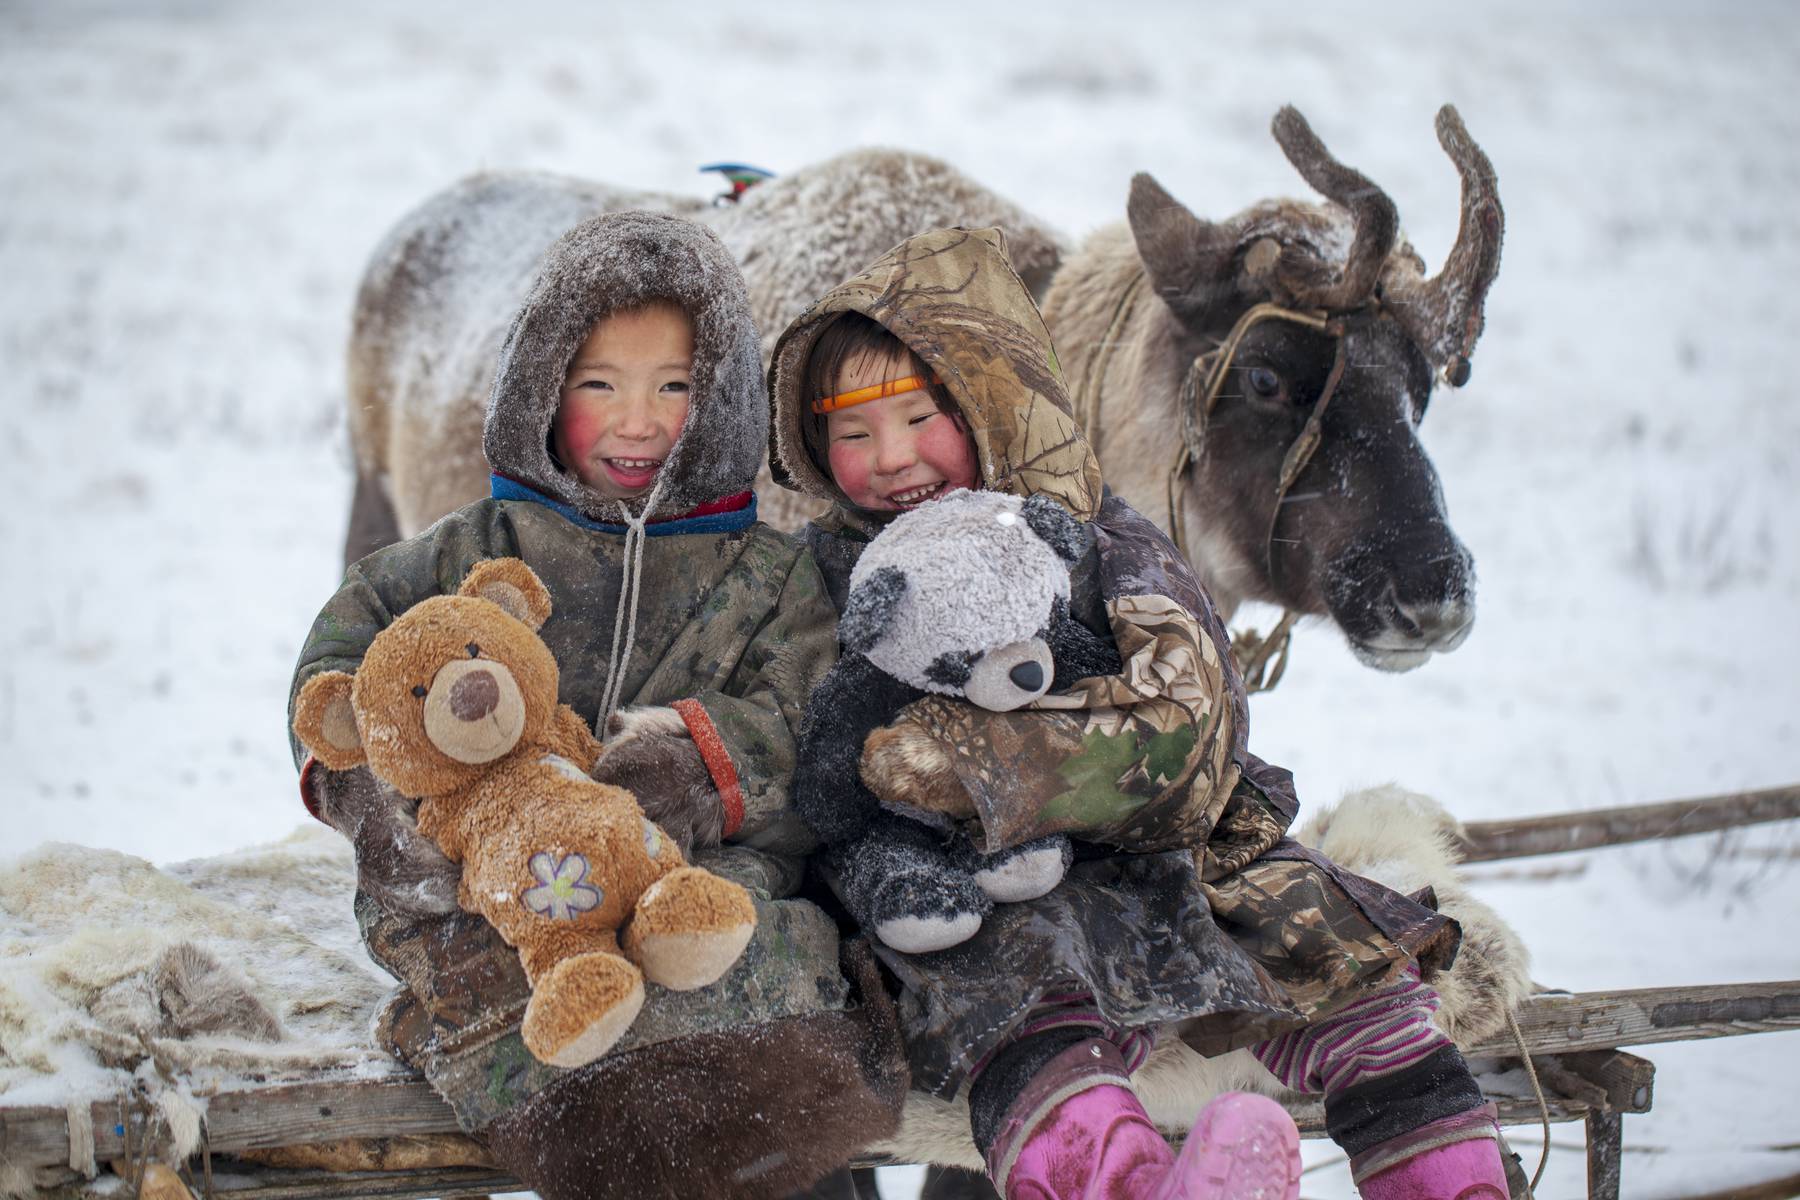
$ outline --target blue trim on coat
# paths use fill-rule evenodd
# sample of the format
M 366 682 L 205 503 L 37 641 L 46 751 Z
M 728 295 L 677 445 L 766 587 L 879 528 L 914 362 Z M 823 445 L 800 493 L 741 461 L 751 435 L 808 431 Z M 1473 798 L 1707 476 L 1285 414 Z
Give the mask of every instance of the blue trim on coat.
M 742 509 L 696 517 L 678 518 L 648 523 L 644 532 L 651 537 L 739 532 L 756 522 L 758 502 L 753 491 L 749 504 Z M 522 483 L 495 473 L 490 475 L 490 492 L 494 499 L 532 502 L 549 508 L 573 523 L 592 530 L 621 536 L 627 532 L 627 525 L 597 521 L 582 514 L 571 506 L 553 499 Z

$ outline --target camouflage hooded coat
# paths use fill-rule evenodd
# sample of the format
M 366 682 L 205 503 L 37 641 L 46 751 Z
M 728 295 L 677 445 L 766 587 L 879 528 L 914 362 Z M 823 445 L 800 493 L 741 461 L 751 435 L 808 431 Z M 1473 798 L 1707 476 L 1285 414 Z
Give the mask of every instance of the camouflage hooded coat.
M 1428 969 L 1447 962 L 1457 941 L 1453 921 L 1341 869 L 1283 837 L 1298 808 L 1290 774 L 1248 753 L 1247 710 L 1225 631 L 1189 567 L 1161 531 L 1103 488 L 1098 466 L 1072 416 L 1048 332 L 1028 293 L 1008 265 L 998 231 L 956 229 L 914 237 L 813 305 L 780 338 L 772 368 L 778 465 L 788 485 L 835 505 L 803 533 L 841 606 L 852 567 L 884 518 L 852 506 L 825 466 L 822 424 L 802 391 L 811 349 L 839 313 L 862 312 L 902 338 L 945 383 L 971 433 L 985 487 L 1024 496 L 1047 493 L 1093 527 L 1097 549 L 1074 570 L 1074 615 L 1114 638 L 1126 666 L 1121 676 L 1091 678 L 1012 713 L 994 714 L 945 696 L 922 699 L 865 742 L 864 777 L 883 798 L 966 816 L 964 831 L 990 851 L 1056 831 L 1132 853 L 1083 856 L 1062 886 L 1040 900 L 998 907 L 971 942 L 928 955 L 876 950 L 903 985 L 900 1008 L 916 1088 L 950 1096 L 1042 994 L 1073 981 L 1092 991 L 1105 1015 L 1124 1028 L 1180 1022 L 1184 1037 L 1205 1054 L 1257 1042 L 1330 1008 L 1407 957 L 1423 956 Z M 881 752 L 903 746 L 911 770 L 876 779 Z
M 381 1035 L 432 1080 L 470 1131 L 486 1128 L 552 1084 L 669 1044 L 656 1070 L 704 1060 L 722 1095 L 743 1060 L 718 1060 L 739 1034 L 763 1046 L 755 1054 L 791 1057 L 775 1027 L 843 1015 L 851 1006 L 834 923 L 811 903 L 789 898 L 812 838 L 787 805 L 795 728 L 811 689 L 836 659 L 835 614 L 813 560 L 785 536 L 757 522 L 750 487 L 766 448 L 767 406 L 756 334 L 739 272 L 713 234 L 686 221 L 652 214 L 622 212 L 576 226 L 550 250 L 504 347 L 486 418 L 484 448 L 495 474 L 494 495 L 451 514 L 416 536 L 355 563 L 314 624 L 294 673 L 293 692 L 320 670 L 354 671 L 371 641 L 395 616 L 426 597 L 452 592 L 475 562 L 504 555 L 523 558 L 552 594 L 553 612 L 540 631 L 560 666 L 560 699 L 591 723 L 597 718 L 611 656 L 626 544 L 619 502 L 605 500 L 554 461 L 548 441 L 567 366 L 594 323 L 609 312 L 670 299 L 692 316 L 695 339 L 689 414 L 659 474 L 646 526 L 635 628 L 621 692 L 627 704 L 679 706 L 698 744 L 703 726 L 725 747 L 729 763 L 707 762 L 721 793 L 737 792 L 742 820 L 726 825 L 727 845 L 700 862 L 750 887 L 758 907 L 758 932 L 740 962 L 719 984 L 686 994 L 648 986 L 645 1007 L 624 1040 L 594 1067 L 568 1073 L 536 1062 L 517 1033 L 528 989 L 515 952 L 481 919 L 460 912 L 438 920 L 402 917 L 359 895 L 358 911 L 372 955 L 408 986 L 385 1015 Z M 581 1096 L 626 1095 L 644 1083 L 616 1074 L 579 1093 L 564 1092 L 562 1110 L 583 1112 Z M 804 1036 L 814 1044 L 855 1041 L 828 1020 Z M 765 1129 L 744 1150 L 764 1158 L 772 1147 Z M 721 1145 L 714 1163 L 729 1177 L 730 1154 Z M 579 1128 L 558 1135 L 580 1144 Z

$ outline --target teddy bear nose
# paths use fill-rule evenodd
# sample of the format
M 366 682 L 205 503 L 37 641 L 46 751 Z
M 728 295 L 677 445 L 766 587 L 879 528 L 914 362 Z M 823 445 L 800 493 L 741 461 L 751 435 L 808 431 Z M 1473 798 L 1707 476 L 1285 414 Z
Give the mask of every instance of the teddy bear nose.
M 1035 692 L 1042 688 L 1044 681 L 1043 667 L 1035 661 L 1027 661 L 1014 666 L 1009 673 L 1009 677 L 1015 685 L 1024 691 Z
M 498 708 L 501 696 L 499 685 L 491 671 L 475 670 L 462 675 L 452 686 L 449 698 L 449 706 L 453 715 L 461 721 L 474 722 L 489 716 Z

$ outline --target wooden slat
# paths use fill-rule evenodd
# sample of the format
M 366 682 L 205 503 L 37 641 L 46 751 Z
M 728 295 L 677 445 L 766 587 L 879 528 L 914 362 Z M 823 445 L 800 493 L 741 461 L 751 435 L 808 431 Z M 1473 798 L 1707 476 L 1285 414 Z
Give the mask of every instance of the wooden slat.
M 1587 1193 L 1589 1200 L 1619 1200 L 1622 1169 L 1622 1119 L 1618 1113 L 1598 1111 L 1588 1115 L 1586 1122 L 1587 1164 Z
M 1595 1085 L 1600 1090 L 1600 1103 L 1613 1111 L 1624 1113 L 1641 1113 L 1650 1111 L 1653 1098 L 1655 1067 L 1650 1061 L 1622 1051 L 1601 1050 L 1577 1052 L 1553 1057 L 1549 1059 Z
M 223 1164 L 215 1164 L 215 1196 L 237 1196 L 247 1200 L 320 1200 L 332 1197 L 379 1198 L 383 1200 L 406 1200 L 417 1197 L 484 1197 L 495 1193 L 520 1191 L 523 1185 L 503 1171 L 475 1168 L 432 1168 L 395 1172 L 355 1172 L 305 1171 L 258 1168 L 246 1169 L 230 1163 L 230 1174 L 219 1173 Z
M 296 1085 L 276 1085 L 215 1094 L 208 1099 L 207 1134 L 214 1150 L 224 1152 L 340 1139 L 459 1132 L 451 1109 L 423 1079 L 386 1080 L 339 1079 Z M 26 1164 L 49 1165 L 68 1161 L 68 1134 L 64 1109 L 0 1107 L 0 1158 Z M 123 1156 L 125 1148 L 118 1103 L 109 1099 L 91 1105 L 96 1157 L 101 1161 Z
M 1629 991 L 1538 995 L 1522 1005 L 1516 1017 L 1527 1046 L 1533 1054 L 1605 1049 L 1756 1033 L 1800 1029 L 1800 981 L 1638 989 Z M 1505 1032 L 1465 1052 L 1474 1056 L 1514 1056 L 1518 1051 L 1509 1032 Z
M 1791 786 L 1669 802 L 1582 811 L 1512 820 L 1468 823 L 1465 827 L 1465 862 L 1479 862 L 1594 849 L 1607 846 L 1692 835 L 1800 817 L 1800 786 Z

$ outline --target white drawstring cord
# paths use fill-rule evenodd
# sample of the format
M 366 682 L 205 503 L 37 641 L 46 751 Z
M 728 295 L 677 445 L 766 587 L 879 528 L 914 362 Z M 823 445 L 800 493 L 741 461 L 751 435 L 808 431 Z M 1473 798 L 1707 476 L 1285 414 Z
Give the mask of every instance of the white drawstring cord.
M 594 729 L 595 735 L 603 744 L 606 740 L 608 720 L 618 706 L 635 641 L 637 609 L 641 591 L 641 571 L 647 537 L 646 524 L 662 489 L 663 480 L 660 476 L 648 496 L 641 515 L 633 517 L 625 501 L 618 501 L 626 529 L 622 558 L 622 576 L 605 686 Z M 624 635 L 622 651 L 620 637 L 622 631 Z

